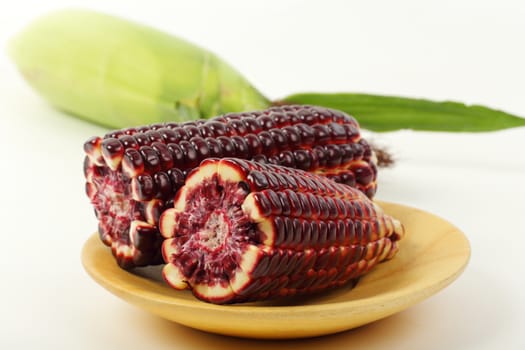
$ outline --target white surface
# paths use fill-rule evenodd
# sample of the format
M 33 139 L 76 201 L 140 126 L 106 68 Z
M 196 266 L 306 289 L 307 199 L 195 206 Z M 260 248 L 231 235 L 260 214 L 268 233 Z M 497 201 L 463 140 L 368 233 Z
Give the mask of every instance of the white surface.
M 377 142 L 387 146 L 399 158 L 395 167 L 380 173 L 378 198 L 418 207 L 446 218 L 467 233 L 473 252 L 470 264 L 461 278 L 436 296 L 404 312 L 360 329 L 332 336 L 293 342 L 259 342 L 205 334 L 156 318 L 123 302 L 94 283 L 80 265 L 80 250 L 85 239 L 96 229 L 96 221 L 83 191 L 82 144 L 89 137 L 105 130 L 64 115 L 47 106 L 23 81 L 3 53 L 0 57 L 0 140 L 1 228 L 0 349 L 203 349 L 207 348 L 386 349 L 525 349 L 525 311 L 523 257 L 525 242 L 524 208 L 525 188 L 525 128 L 482 134 L 423 133 L 406 131 L 372 135 Z M 272 99 L 300 91 L 352 91 L 417 96 L 485 104 L 524 116 L 525 46 L 525 3 L 521 1 L 400 1 L 336 2 L 266 1 L 250 6 L 246 1 L 220 1 L 183 2 L 119 2 L 93 1 L 90 7 L 152 24 L 214 50 L 234 65 Z M 0 11 L 0 42 L 3 47 L 6 40 L 32 18 L 50 10 L 83 2 L 50 1 L 42 2 L 15 1 Z

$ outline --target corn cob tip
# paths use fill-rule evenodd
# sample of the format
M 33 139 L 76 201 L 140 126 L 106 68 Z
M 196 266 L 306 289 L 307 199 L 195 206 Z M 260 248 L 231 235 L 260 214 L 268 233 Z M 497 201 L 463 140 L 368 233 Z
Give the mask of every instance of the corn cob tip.
M 393 154 L 389 151 L 387 147 L 381 147 L 374 143 L 371 143 L 371 147 L 375 155 L 376 159 L 375 163 L 376 163 L 378 167 L 385 168 L 391 167 L 395 165 L 395 159 Z

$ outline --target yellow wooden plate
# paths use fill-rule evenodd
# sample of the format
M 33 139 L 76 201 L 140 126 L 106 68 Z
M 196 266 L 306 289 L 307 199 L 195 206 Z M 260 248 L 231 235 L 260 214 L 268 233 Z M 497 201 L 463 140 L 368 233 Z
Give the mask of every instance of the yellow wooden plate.
M 455 227 L 443 219 L 421 210 L 395 204 L 381 202 L 385 211 L 403 222 L 408 234 L 400 244 L 400 250 L 394 259 L 379 265 L 361 279 L 353 290 L 349 286 L 314 296 L 227 306 L 209 304 L 195 299 L 189 291 L 176 291 L 167 286 L 160 276 L 160 267 L 137 268 L 132 272 L 124 271 L 117 266 L 108 247 L 104 246 L 95 233 L 85 244 L 82 254 L 82 260 L 85 268 L 92 278 L 111 292 L 127 301 L 162 317 L 196 329 L 227 335 L 256 338 L 295 338 L 315 336 L 339 332 L 363 325 L 396 313 L 434 294 L 448 285 L 458 277 L 467 265 L 470 255 L 470 248 L 466 237 Z

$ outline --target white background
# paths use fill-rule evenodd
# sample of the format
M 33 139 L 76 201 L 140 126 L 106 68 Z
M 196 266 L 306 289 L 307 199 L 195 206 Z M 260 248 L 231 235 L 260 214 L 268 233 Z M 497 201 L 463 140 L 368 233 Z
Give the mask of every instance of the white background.
M 472 244 L 472 257 L 466 272 L 444 291 L 404 312 L 362 328 L 332 336 L 289 342 L 262 342 L 211 335 L 170 323 L 126 304 L 94 283 L 83 270 L 80 261 L 81 245 L 96 228 L 96 221 L 83 189 L 82 146 L 84 140 L 105 130 L 54 111 L 26 85 L 2 50 L 0 54 L 0 236 L 0 349 L 203 349 L 207 348 L 386 349 L 525 349 L 525 285 L 523 255 L 525 247 L 524 199 L 525 195 L 525 128 L 482 134 L 455 134 L 404 131 L 370 135 L 378 143 L 387 146 L 398 157 L 396 166 L 380 174 L 378 198 L 418 207 L 442 216 L 464 231 Z M 294 92 L 317 91 L 345 91 L 390 94 L 478 103 L 525 116 L 525 2 L 521 1 L 241 1 L 176 1 L 76 2 L 50 1 L 10 1 L 0 9 L 0 45 L 36 16 L 56 9 L 77 5 L 116 14 L 150 24 L 211 49 L 231 63 L 270 98 L 278 98 Z

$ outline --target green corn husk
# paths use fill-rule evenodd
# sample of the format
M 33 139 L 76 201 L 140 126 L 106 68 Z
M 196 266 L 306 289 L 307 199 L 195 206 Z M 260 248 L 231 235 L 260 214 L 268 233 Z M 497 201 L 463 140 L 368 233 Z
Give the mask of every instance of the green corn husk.
M 208 51 L 175 37 L 145 26 L 111 16 L 85 10 L 65 10 L 45 16 L 35 21 L 10 42 L 10 54 L 25 78 L 40 94 L 58 108 L 87 120 L 113 128 L 120 128 L 166 121 L 181 121 L 204 118 L 228 112 L 267 108 L 270 102 L 233 68 Z
M 168 121 L 181 121 L 205 118 L 223 113 L 268 108 L 272 103 L 231 67 L 210 52 L 175 37 L 148 27 L 107 15 L 89 11 L 69 10 L 51 14 L 36 21 L 11 42 L 10 51 L 13 59 L 26 79 L 37 91 L 58 108 L 93 122 L 113 128 L 119 128 Z M 292 103 L 318 105 L 341 110 L 355 116 L 363 128 L 375 131 L 388 131 L 402 129 L 475 132 L 497 130 L 525 125 L 525 119 L 500 111 L 481 106 L 469 106 L 455 102 L 440 102 L 400 97 L 345 93 L 333 94 L 310 93 L 291 95 L 273 104 Z
M 477 105 L 467 105 L 457 102 L 437 102 L 424 99 L 402 98 L 402 97 L 347 93 L 331 94 L 307 93 L 291 95 L 283 99 L 280 103 L 313 104 L 340 110 L 358 117 L 361 126 L 370 130 L 380 132 L 404 129 L 457 132 L 480 132 L 491 131 L 521 126 L 525 126 L 525 119 L 500 111 Z

